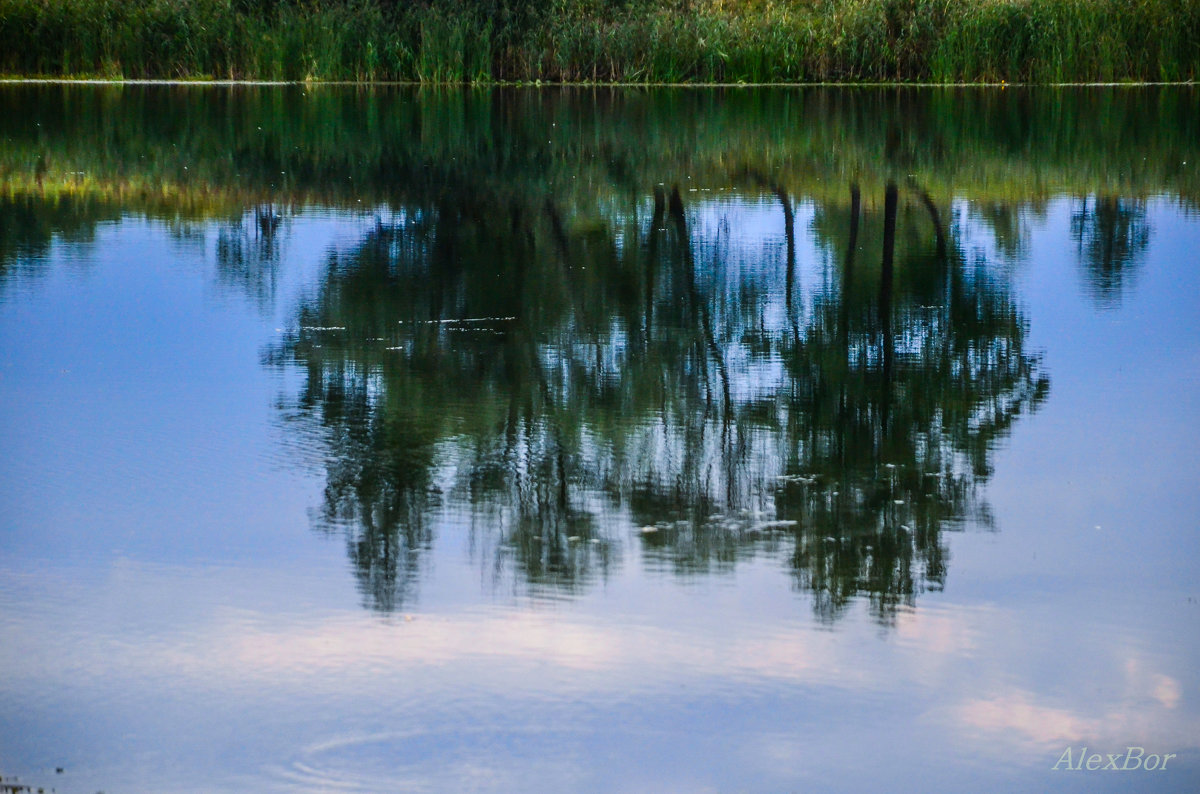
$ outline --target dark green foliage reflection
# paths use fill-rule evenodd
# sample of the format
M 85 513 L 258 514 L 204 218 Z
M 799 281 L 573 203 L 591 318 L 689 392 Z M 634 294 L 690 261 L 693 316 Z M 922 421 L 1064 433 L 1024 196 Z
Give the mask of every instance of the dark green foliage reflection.
M 785 189 L 771 190 L 787 252 L 777 258 L 728 238 L 727 204 L 686 205 L 679 191 L 659 191 L 600 221 L 571 217 L 549 200 L 454 195 L 391 211 L 354 249 L 329 255 L 319 290 L 297 315 L 294 333 L 268 358 L 304 367 L 307 386 L 287 409 L 290 421 L 311 427 L 326 446 L 327 488 L 317 524 L 343 533 L 366 600 L 377 609 L 398 609 L 419 579 L 421 554 L 441 526 L 469 527 L 472 547 L 497 581 L 523 582 L 537 593 L 571 592 L 604 575 L 624 544 L 635 542 L 647 567 L 687 575 L 724 570 L 758 554 L 786 561 L 824 619 L 834 619 L 854 597 L 867 596 L 881 620 L 925 589 L 942 587 L 948 571 L 942 531 L 990 521 L 977 487 L 990 474 L 989 453 L 1019 415 L 1038 406 L 1049 390 L 1036 355 L 1025 349 L 1026 325 L 1002 280 L 984 263 L 968 262 L 932 202 L 919 190 L 888 185 L 881 206 L 847 187 L 845 204 L 820 205 L 811 230 L 829 256 L 822 283 L 805 295 L 797 276 L 794 207 Z
M 1110 307 L 1118 303 L 1126 281 L 1136 269 L 1149 243 L 1150 233 L 1145 202 L 1110 196 L 1082 198 L 1072 212 L 1071 229 L 1090 295 L 1101 307 Z
M 312 523 L 344 540 L 367 605 L 396 610 L 416 597 L 433 542 L 461 535 L 490 583 L 545 597 L 581 592 L 624 563 L 674 576 L 715 575 L 754 557 L 786 564 L 825 620 L 865 597 L 881 620 L 947 578 L 944 531 L 992 525 L 979 487 L 990 475 L 995 444 L 1049 392 L 1007 275 L 1031 263 L 1032 233 L 1064 198 L 1070 209 L 1070 240 L 1086 290 L 1100 307 L 1116 305 L 1135 281 L 1152 237 L 1149 203 L 1161 199 L 1194 212 L 1200 190 L 1193 154 L 1198 134 L 1194 88 L 939 90 L 912 89 L 424 91 L 397 88 L 23 87 L 0 92 L 0 297 L 15 280 L 36 276 L 53 241 L 89 241 L 101 222 L 148 216 L 211 252 L 217 283 L 272 315 L 306 208 L 369 221 L 354 243 L 329 244 L 316 282 L 265 361 L 304 380 L 282 398 L 283 424 L 324 471 L 325 492 Z

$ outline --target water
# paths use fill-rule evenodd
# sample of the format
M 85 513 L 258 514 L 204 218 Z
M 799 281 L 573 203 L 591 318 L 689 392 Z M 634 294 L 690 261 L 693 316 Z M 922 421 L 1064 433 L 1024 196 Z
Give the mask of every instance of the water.
M 1200 269 L 1200 116 L 1195 89 L 607 91 L 444 91 L 375 88 L 7 87 L 0 100 L 0 724 L 0 774 L 56 791 L 835 790 L 1194 790 L 1200 782 L 1200 495 Z M 1068 771 L 1086 745 L 1090 753 L 1171 757 L 1163 770 Z

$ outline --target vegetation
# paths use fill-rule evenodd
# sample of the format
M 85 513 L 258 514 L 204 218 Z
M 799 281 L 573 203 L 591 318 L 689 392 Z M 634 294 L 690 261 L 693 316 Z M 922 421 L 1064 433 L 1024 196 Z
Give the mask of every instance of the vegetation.
M 1189 81 L 1200 77 L 1200 4 L 1194 0 L 603 0 L 423 0 L 0 0 L 0 72 L 16 75 L 158 78 L 457 82 L 486 81 L 656 82 L 963 81 Z

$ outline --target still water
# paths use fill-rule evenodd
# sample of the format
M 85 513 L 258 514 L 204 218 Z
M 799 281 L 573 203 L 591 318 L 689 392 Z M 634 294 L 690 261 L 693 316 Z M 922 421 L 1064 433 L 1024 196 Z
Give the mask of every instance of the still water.
M 1200 782 L 1200 99 L 1196 89 L 949 90 L 421 91 L 394 88 L 6 86 L 0 90 L 0 775 L 61 792 L 425 791 L 1196 790 Z M 1131 769 L 1076 770 L 1086 747 Z

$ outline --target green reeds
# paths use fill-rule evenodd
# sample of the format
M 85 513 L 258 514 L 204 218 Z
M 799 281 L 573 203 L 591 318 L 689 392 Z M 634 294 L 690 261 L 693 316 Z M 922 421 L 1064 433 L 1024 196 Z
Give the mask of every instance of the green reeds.
M 1152 81 L 1195 80 L 1200 74 L 1200 3 L 1190 0 L 1029 0 L 1022 2 L 990 2 L 965 6 L 956 16 L 956 23 L 948 27 L 930 63 L 930 76 L 938 81 L 980 79 L 1045 82 L 1145 80 Z
M 601 0 L 563 0 L 545 5 L 524 0 L 431 0 L 412 4 L 387 0 L 0 0 L 0 72 L 8 75 L 315 80 L 400 80 L 439 83 L 502 81 L 635 82 L 750 82 L 875 81 L 982 82 L 1188 81 L 1200 78 L 1200 0 Z

